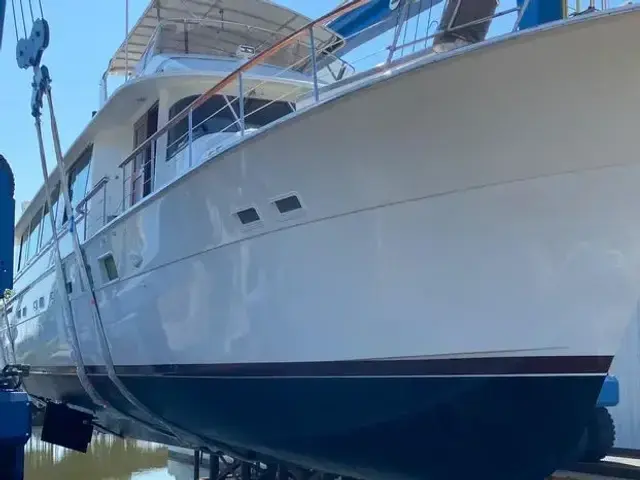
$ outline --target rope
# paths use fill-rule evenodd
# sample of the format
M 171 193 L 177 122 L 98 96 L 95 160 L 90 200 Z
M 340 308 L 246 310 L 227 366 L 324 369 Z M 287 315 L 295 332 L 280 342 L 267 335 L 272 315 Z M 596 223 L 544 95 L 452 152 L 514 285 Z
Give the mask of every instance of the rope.
M 42 0 L 38 0 L 39 2 L 40 15 L 43 20 L 44 18 L 44 16 L 42 4 Z
M 404 32 L 401 51 L 401 56 L 404 56 L 404 45 L 406 44 L 406 40 L 409 27 L 409 23 L 411 14 L 411 7 L 412 3 L 408 2 L 406 6 L 407 9 L 406 18 L 404 22 Z
M 24 30 L 24 38 L 28 38 L 24 13 L 23 2 L 23 0 L 20 0 L 20 4 L 22 21 Z
M 427 27 L 425 35 L 425 48 L 426 50 L 429 39 L 429 31 L 431 27 L 431 20 L 433 5 L 433 0 L 430 0 L 430 4 L 427 22 Z
M 18 28 L 17 21 L 15 5 L 15 0 L 12 0 L 12 8 L 14 24 L 15 31 L 16 37 L 16 44 L 19 40 Z
M 420 18 L 422 15 L 422 4 L 423 0 L 420 0 L 418 12 L 416 19 L 416 24 L 414 36 L 414 42 L 416 42 L 418 38 L 418 37 Z M 415 52 L 417 46 L 417 42 L 413 44 L 412 52 Z
M 29 6 L 30 12 L 32 23 L 33 24 L 35 20 L 34 17 L 32 2 L 32 0 L 29 0 Z

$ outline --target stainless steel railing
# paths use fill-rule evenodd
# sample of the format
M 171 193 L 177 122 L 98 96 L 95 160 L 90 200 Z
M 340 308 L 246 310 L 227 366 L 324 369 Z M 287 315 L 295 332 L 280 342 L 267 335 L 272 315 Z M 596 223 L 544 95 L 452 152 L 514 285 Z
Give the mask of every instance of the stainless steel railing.
M 305 104 L 316 103 L 330 96 L 332 91 L 343 85 L 352 84 L 361 75 L 365 78 L 370 74 L 385 68 L 388 64 L 414 54 L 416 45 L 424 46 L 419 53 L 430 50 L 430 42 L 438 35 L 489 22 L 502 17 L 513 17 L 513 24 L 506 31 L 514 31 L 518 29 L 523 16 L 530 4 L 530 0 L 524 0 L 521 6 L 506 8 L 502 6 L 492 15 L 454 26 L 455 15 L 444 27 L 438 22 L 429 20 L 425 34 L 420 36 L 416 27 L 414 37 L 408 40 L 397 31 L 391 44 L 373 54 L 369 52 L 363 57 L 348 63 L 350 70 L 362 60 L 378 53 L 384 54 L 383 62 L 366 71 L 336 82 L 335 72 L 321 71 L 319 66 L 329 53 L 323 47 L 317 48 L 313 27 L 327 23 L 332 19 L 369 2 L 371 0 L 356 0 L 345 4 L 284 38 L 254 56 L 213 86 L 172 118 L 139 146 L 121 162 L 123 184 L 122 206 L 126 210 L 155 188 L 153 169 L 157 159 L 162 158 L 166 160 L 179 153 L 186 157 L 186 169 L 195 166 L 202 158 L 195 158 L 194 143 L 200 137 L 199 130 L 212 119 L 229 111 L 234 112 L 234 118 L 209 136 L 208 144 L 213 146 L 214 153 L 256 130 L 246 128 L 258 111 L 245 111 L 245 101 L 254 97 L 252 93 L 268 84 L 278 84 L 281 93 L 261 108 L 267 108 L 275 102 L 284 101 L 296 106 L 301 99 L 305 99 Z M 279 69 L 265 78 L 264 71 L 257 75 L 250 71 L 256 67 L 269 64 L 269 58 L 294 42 L 298 42 L 304 46 L 308 54 L 297 59 L 285 68 Z M 216 95 L 225 98 L 225 104 L 202 120 L 194 113 Z M 307 82 L 292 82 L 289 74 L 300 71 L 300 66 L 307 66 Z M 185 120 L 188 128 L 176 138 L 169 139 L 168 132 Z M 152 171 L 140 180 L 140 171 Z M 601 7 L 606 8 L 608 0 L 600 0 Z
M 193 119 L 195 111 L 216 95 L 221 95 L 231 88 L 237 92 L 233 101 L 238 103 L 239 114 L 236 120 L 215 134 L 220 134 L 229 130 L 231 126 L 238 126 L 240 137 L 244 136 L 246 132 L 245 126 L 249 116 L 243 111 L 246 98 L 250 92 L 246 88 L 252 91 L 264 84 L 282 79 L 281 85 L 286 85 L 285 74 L 309 61 L 311 71 L 309 84 L 291 86 L 290 92 L 278 97 L 295 100 L 294 94 L 312 89 L 317 100 L 319 87 L 323 80 L 318 70 L 318 53 L 313 31 L 316 26 L 324 24 L 337 17 L 366 3 L 370 0 L 355 0 L 347 4 L 343 5 L 283 38 L 278 42 L 258 53 L 196 99 L 143 142 L 126 158 L 120 164 L 123 174 L 123 205 L 128 208 L 139 200 L 136 185 L 137 177 L 142 169 L 152 167 L 156 160 L 157 146 L 160 140 L 164 142 L 169 131 L 186 118 L 188 122 L 187 137 L 187 145 L 189 160 L 189 167 L 193 165 L 193 150 L 194 130 L 200 126 L 209 118 L 215 116 L 217 112 L 195 125 Z M 269 58 L 288 46 L 304 39 L 308 39 L 308 50 L 310 54 L 297 59 L 293 64 L 265 80 L 257 82 L 252 79 L 245 79 L 244 74 L 256 66 L 267 64 Z M 151 148 L 152 152 L 143 162 L 136 164 L 135 160 Z M 143 182 L 143 187 L 148 182 L 152 182 L 153 175 L 147 175 Z M 323 56 L 329 53 L 321 49 L 319 54 Z M 176 142 L 185 139 L 181 137 Z M 250 114 L 257 114 L 256 110 Z
M 83 217 L 84 221 L 82 225 L 83 229 L 82 236 L 83 240 L 86 240 L 88 231 L 90 232 L 98 229 L 107 223 L 107 191 L 106 186 L 109 182 L 109 178 L 105 176 L 100 179 L 76 206 L 76 213 L 79 217 Z M 87 209 L 89 204 L 96 197 L 98 198 L 97 202 L 92 202 L 91 209 Z M 99 213 L 96 218 L 95 213 Z

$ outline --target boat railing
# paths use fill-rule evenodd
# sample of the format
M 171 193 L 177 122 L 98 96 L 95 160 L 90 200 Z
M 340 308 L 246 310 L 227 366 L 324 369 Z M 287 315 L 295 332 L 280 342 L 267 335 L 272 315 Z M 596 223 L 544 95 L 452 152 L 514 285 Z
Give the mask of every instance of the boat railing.
M 634 3 L 634 1 L 627 0 L 623 1 L 613 0 L 570 0 L 566 2 L 566 10 L 565 14 L 569 17 L 591 12 L 597 10 L 606 10 L 621 5 Z
M 431 49 L 434 38 L 445 33 L 455 32 L 472 26 L 494 21 L 502 17 L 506 22 L 504 27 L 488 34 L 487 38 L 504 34 L 505 30 L 513 32 L 519 29 L 522 18 L 528 7 L 530 2 L 523 0 L 520 6 L 511 6 L 499 1 L 495 13 L 466 23 L 453 26 L 455 20 L 455 16 L 451 18 L 447 25 L 442 25 L 440 19 L 432 19 L 432 15 L 426 14 L 415 17 L 411 22 L 407 21 L 396 27 L 394 38 L 389 44 L 377 49 L 366 49 L 366 53 L 361 56 L 350 59 L 350 64 L 356 68 L 357 72 L 347 80 L 352 83 L 358 76 L 370 74 L 371 69 L 386 68 L 391 61 L 402 59 L 417 54 L 424 55 L 424 51 Z M 564 5 L 563 19 L 569 18 L 580 15 L 635 3 L 638 0 L 567 0 Z M 353 37 L 364 34 L 366 29 L 350 37 L 344 37 L 347 44 Z M 346 82 L 337 82 L 326 89 L 333 89 Z M 513 22 L 509 28 L 508 23 L 509 16 L 513 18 Z M 373 24 L 367 29 L 375 29 L 378 24 Z M 464 0 L 458 0 L 458 6 Z M 364 66 L 368 71 L 363 71 Z
M 77 215 L 76 224 L 80 226 L 82 230 L 78 232 L 81 239 L 85 240 L 94 232 L 98 230 L 110 220 L 110 215 L 116 212 L 109 212 L 108 206 L 107 187 L 109 182 L 109 178 L 105 176 L 100 179 L 77 205 L 75 209 L 74 215 Z
M 217 56 L 223 56 L 238 59 L 237 50 L 227 51 L 215 46 L 216 41 L 208 41 L 201 45 L 203 51 L 194 50 L 194 43 L 190 43 L 190 48 L 185 45 L 181 47 L 165 49 L 158 44 L 162 31 L 170 26 L 182 26 L 187 34 L 183 39 L 188 39 L 188 27 L 209 26 L 222 30 L 232 28 L 242 31 L 258 33 L 271 38 L 271 42 L 264 42 L 255 49 L 258 54 L 270 45 L 276 44 L 288 36 L 281 32 L 243 23 L 217 19 L 200 19 L 176 18 L 161 21 L 155 29 L 140 58 L 135 67 L 132 75 L 125 75 L 125 82 L 144 74 L 145 69 L 154 56 L 162 54 L 175 54 Z M 355 68 L 346 60 L 337 56 L 328 50 L 334 46 L 334 43 L 325 46 L 319 45 L 315 46 L 322 51 L 324 59 L 322 68 L 327 70 L 335 82 L 347 77 L 355 72 Z M 101 76 L 100 87 L 100 98 L 101 106 L 105 104 L 109 97 L 108 86 L 110 68 Z M 124 71 L 131 71 L 127 63 Z M 299 44 L 303 45 L 302 40 L 298 39 Z M 306 65 L 300 63 L 302 70 Z M 305 67 L 310 69 L 310 64 Z
M 425 51 L 432 51 L 433 41 L 438 36 L 459 31 L 506 17 L 513 17 L 513 22 L 509 28 L 513 32 L 519 28 L 522 17 L 528 8 L 531 0 L 523 0 L 521 4 L 511 7 L 505 6 L 503 2 L 497 2 L 497 7 L 494 13 L 465 23 L 455 24 L 457 13 L 453 15 L 444 26 L 441 19 L 433 19 L 431 13 L 418 15 L 410 20 L 401 20 L 395 27 L 391 41 L 385 46 L 372 50 L 367 48 L 362 56 L 350 59 L 350 64 L 355 67 L 358 72 L 356 76 L 368 74 L 377 68 L 386 68 L 390 62 L 416 54 L 424 55 Z M 379 24 L 373 24 L 349 37 L 344 37 L 347 43 L 355 37 L 365 34 L 367 30 L 377 28 Z M 411 9 L 411 1 L 404 4 L 404 11 L 400 13 L 400 18 Z M 463 0 L 459 0 L 454 10 L 457 12 Z M 338 85 L 331 85 L 335 88 Z
M 123 209 L 128 209 L 155 189 L 170 182 L 203 161 L 216 155 L 267 125 L 252 125 L 252 116 L 276 102 L 289 102 L 296 109 L 325 100 L 340 91 L 339 86 L 355 84 L 361 74 L 365 78 L 388 68 L 400 59 L 410 59 L 416 54 L 424 55 L 425 50 L 433 52 L 428 42 L 437 36 L 511 15 L 515 18 L 506 31 L 517 31 L 531 0 L 522 0 L 517 7 L 508 8 L 500 6 L 492 15 L 462 24 L 454 24 L 455 16 L 446 24 L 430 22 L 426 34 L 407 39 L 399 25 L 394 33 L 392 43 L 380 51 L 385 52 L 385 61 L 347 79 L 338 81 L 329 77 L 322 77 L 330 73 L 318 69 L 326 55 L 325 49 L 317 49 L 314 37 L 314 26 L 328 24 L 333 19 L 365 4 L 371 0 L 356 0 L 341 6 L 282 39 L 277 43 L 257 53 L 178 113 L 148 138 L 121 162 L 122 175 Z M 308 54 L 297 59 L 288 66 L 268 75 L 263 73 L 247 75 L 254 68 L 268 63 L 270 57 L 296 42 L 305 45 Z M 277 84 L 279 93 L 270 97 L 260 110 L 245 111 L 246 100 L 257 98 L 257 94 L 266 84 Z M 153 172 L 157 162 L 167 174 L 167 160 L 174 160 L 176 164 L 173 178 L 160 178 L 154 173 L 144 176 L 144 181 L 140 184 L 140 172 Z M 299 69 L 305 62 L 309 67 L 308 82 L 291 82 L 286 73 Z M 225 103 L 204 118 L 199 109 L 215 96 L 224 97 Z M 210 131 L 208 122 L 213 118 L 227 116 L 230 110 L 235 118 L 227 118 Z M 169 132 L 181 123 L 184 127 L 176 138 L 170 138 Z M 208 129 L 206 141 L 199 139 L 205 135 L 201 132 Z M 352 60 L 351 65 L 357 64 L 360 60 Z M 142 156 L 144 161 L 135 161 Z M 193 144 L 199 142 L 196 149 Z M 419 44 L 420 51 L 415 50 Z
M 333 84 L 337 83 L 334 72 L 320 70 L 319 66 L 331 53 L 322 48 L 318 49 L 314 35 L 314 27 L 326 24 L 334 18 L 365 4 L 371 0 L 356 0 L 340 6 L 336 9 L 259 52 L 192 102 L 140 145 L 121 163 L 123 186 L 123 206 L 126 210 L 152 190 L 155 175 L 147 175 L 142 186 L 137 183 L 142 171 L 152 171 L 159 153 L 166 161 L 180 152 L 184 160 L 182 166 L 177 168 L 176 175 L 188 170 L 201 162 L 203 153 L 194 151 L 194 141 L 201 137 L 200 132 L 213 117 L 232 111 L 235 118 L 208 136 L 205 156 L 212 156 L 257 130 L 246 126 L 251 125 L 252 115 L 258 115 L 259 111 L 279 101 L 285 101 L 295 105 L 303 99 L 312 104 L 321 101 L 321 90 L 330 89 Z M 303 45 L 307 53 L 274 74 L 258 80 L 245 74 L 255 67 L 269 63 L 269 58 L 295 43 Z M 280 94 L 255 111 L 245 111 L 245 100 L 255 97 L 254 93 L 266 84 L 278 82 Z M 493 16 L 431 33 L 429 39 L 444 31 L 452 31 L 512 13 L 516 14 L 515 29 L 530 1 L 524 0 L 522 7 L 498 12 Z M 217 95 L 225 97 L 225 104 L 202 120 L 193 114 L 209 100 Z M 310 73 L 308 82 L 286 82 L 287 72 L 298 70 L 307 65 Z M 391 46 L 386 47 L 389 62 L 395 53 L 403 47 L 398 41 L 400 36 L 397 31 Z M 181 122 L 188 124 L 179 138 L 169 138 L 169 131 Z M 143 155 L 145 162 L 136 161 L 142 152 L 153 150 L 153 155 Z
M 213 144 L 216 137 L 233 132 L 238 140 L 255 130 L 246 127 L 260 111 L 279 101 L 288 102 L 293 105 L 298 97 L 309 91 L 313 91 L 317 101 L 320 86 L 335 81 L 335 73 L 329 69 L 323 72 L 319 71 L 319 59 L 325 60 L 332 53 L 327 50 L 331 45 L 319 49 L 314 36 L 314 28 L 364 4 L 371 0 L 355 0 L 348 4 L 343 5 L 290 34 L 246 60 L 239 67 L 197 98 L 139 145 L 119 164 L 122 170 L 123 192 L 122 204 L 125 209 L 138 202 L 144 195 L 152 190 L 151 185 L 154 181 L 154 175 L 145 175 L 142 185 L 136 183 L 142 172 L 153 168 L 159 152 L 166 152 L 169 146 L 182 143 L 181 150 L 188 153 L 187 169 L 195 165 L 193 145 L 197 130 L 227 107 L 238 117 L 214 133 L 208 144 Z M 246 73 L 253 68 L 269 63 L 269 59 L 285 48 L 297 43 L 304 45 L 307 54 L 297 58 L 289 65 L 268 76 L 263 74 L 247 77 Z M 245 100 L 256 97 L 255 93 L 263 86 L 274 82 L 278 84 L 279 94 L 257 109 L 245 113 Z M 227 101 L 223 108 L 194 123 L 194 113 L 208 101 L 216 95 L 224 96 Z M 305 67 L 310 71 L 306 81 L 291 82 L 286 74 Z M 186 133 L 169 142 L 168 133 L 181 122 L 187 121 Z M 142 156 L 144 161 L 138 161 Z M 151 151 L 150 155 L 145 153 Z
M 248 24 L 226 20 L 216 19 L 175 18 L 162 20 L 155 29 L 140 59 L 137 64 L 133 75 L 124 80 L 142 75 L 150 59 L 159 54 L 179 54 L 217 56 L 227 56 L 233 58 L 238 58 L 236 48 L 226 50 L 216 45 L 215 36 L 208 37 L 200 35 L 193 35 L 195 29 L 199 27 L 208 27 L 222 31 L 228 31 L 234 29 L 243 34 L 247 33 L 250 38 L 252 34 L 264 37 L 264 41 L 255 48 L 258 53 L 271 44 L 275 44 L 287 36 L 284 33 Z M 324 67 L 334 74 L 334 80 L 345 78 L 354 73 L 355 69 L 349 62 L 327 51 L 326 47 L 334 46 L 333 44 L 324 46 L 320 45 L 315 46 L 323 51 L 327 60 Z M 304 42 L 298 41 L 301 46 L 308 47 Z M 171 38 L 172 32 L 179 36 Z M 176 32 L 179 27 L 183 28 L 181 32 Z M 167 42 L 165 36 L 170 37 Z M 242 43 L 238 41 L 238 47 Z M 302 63 L 301 68 L 306 67 Z

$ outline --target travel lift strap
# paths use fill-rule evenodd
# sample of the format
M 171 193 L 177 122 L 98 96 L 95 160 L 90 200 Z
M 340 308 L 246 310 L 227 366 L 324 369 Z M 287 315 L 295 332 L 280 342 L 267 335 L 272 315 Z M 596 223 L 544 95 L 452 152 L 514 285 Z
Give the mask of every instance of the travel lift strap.
M 3 31 L 4 19 L 6 11 L 6 7 L 7 3 L 6 0 L 0 0 L 0 50 L 2 46 Z
M 82 386 L 95 404 L 104 408 L 108 407 L 112 413 L 139 424 L 148 429 L 166 435 L 167 431 L 184 446 L 194 448 L 205 448 L 211 452 L 216 452 L 222 447 L 230 453 L 235 450 L 225 445 L 216 445 L 175 425 L 154 413 L 131 393 L 117 376 L 106 333 L 101 317 L 93 285 L 74 221 L 74 213 L 70 198 L 67 177 L 60 173 L 60 184 L 65 209 L 69 224 L 69 232 L 72 238 L 73 251 L 80 276 L 82 290 L 89 294 L 89 306 L 92 315 L 99 348 L 109 379 L 123 398 L 145 417 L 151 421 L 125 414 L 106 402 L 91 384 L 84 365 L 71 305 L 67 292 L 67 281 L 60 253 L 58 236 L 54 234 L 54 256 L 59 293 L 65 318 L 65 323 L 77 366 L 77 373 Z M 31 107 L 37 132 L 47 205 L 52 212 L 52 200 L 48 182 L 48 176 L 41 124 L 41 112 L 43 105 L 43 96 L 47 97 L 54 149 L 59 173 L 65 171 L 51 92 L 51 80 L 47 67 L 40 64 L 43 54 L 49 43 L 49 27 L 40 6 L 40 18 L 34 18 L 32 10 L 32 29 L 29 38 L 18 39 L 18 30 L 16 25 L 17 48 L 16 55 L 18 66 L 22 69 L 33 68 L 32 96 Z M 46 435 L 43 427 L 42 440 L 85 451 L 90 438 L 90 432 L 83 446 L 84 439 L 69 438 L 64 432 L 50 431 L 52 436 Z M 47 405 L 59 412 L 52 417 L 69 418 L 77 411 L 52 404 Z M 56 232 L 54 217 L 49 215 L 53 232 Z M 22 12 L 23 25 L 26 17 Z M 47 424 L 47 417 L 45 413 L 45 428 Z

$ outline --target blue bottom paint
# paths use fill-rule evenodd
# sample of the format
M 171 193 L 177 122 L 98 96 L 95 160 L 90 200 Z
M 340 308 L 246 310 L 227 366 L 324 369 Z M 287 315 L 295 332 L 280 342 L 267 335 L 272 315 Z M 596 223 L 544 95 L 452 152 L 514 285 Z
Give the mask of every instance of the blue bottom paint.
M 184 429 L 210 439 L 321 470 L 372 480 L 393 478 L 441 480 L 445 479 L 540 480 L 569 461 L 599 394 L 604 379 L 603 375 L 550 376 L 440 377 L 235 378 L 155 376 L 120 376 L 128 389 L 154 412 Z M 26 381 L 30 392 L 53 398 L 80 398 L 83 394 L 76 377 L 67 375 L 40 377 L 32 373 Z M 93 374 L 90 379 L 99 392 L 117 408 L 144 419 L 114 389 L 106 376 Z

